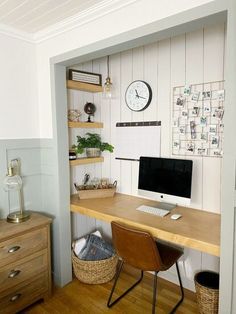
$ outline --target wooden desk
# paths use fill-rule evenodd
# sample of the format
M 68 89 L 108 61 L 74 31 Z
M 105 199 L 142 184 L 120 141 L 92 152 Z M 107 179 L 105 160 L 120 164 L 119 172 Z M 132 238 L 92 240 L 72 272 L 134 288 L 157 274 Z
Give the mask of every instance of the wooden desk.
M 72 195 L 71 200 L 71 211 L 77 213 L 83 214 L 94 218 L 108 222 L 115 221 L 119 221 L 135 227 L 149 231 L 154 237 L 193 249 L 199 250 L 206 253 L 217 256 L 220 256 L 220 215 L 190 208 L 181 207 L 177 207 L 171 211 L 171 214 L 179 213 L 183 216 L 178 220 L 174 220 L 170 219 L 170 214 L 164 217 L 160 217 L 145 213 L 136 210 L 137 207 L 143 204 L 155 206 L 157 202 L 141 198 L 117 193 L 114 198 L 93 199 L 79 200 L 77 195 Z

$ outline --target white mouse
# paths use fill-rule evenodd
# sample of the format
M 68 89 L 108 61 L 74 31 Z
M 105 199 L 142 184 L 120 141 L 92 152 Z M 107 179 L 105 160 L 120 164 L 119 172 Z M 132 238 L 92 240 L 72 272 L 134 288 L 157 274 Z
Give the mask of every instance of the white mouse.
M 176 220 L 182 217 L 182 215 L 180 214 L 173 214 L 173 216 L 172 214 L 170 218 L 174 220 Z

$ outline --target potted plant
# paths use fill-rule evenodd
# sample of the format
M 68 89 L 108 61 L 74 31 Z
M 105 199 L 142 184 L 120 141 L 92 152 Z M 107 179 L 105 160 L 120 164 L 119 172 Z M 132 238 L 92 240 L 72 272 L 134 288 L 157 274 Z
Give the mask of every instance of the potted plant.
M 84 153 L 85 150 L 87 157 L 96 157 L 100 156 L 102 151 L 106 151 L 113 152 L 114 147 L 108 143 L 107 142 L 103 142 L 101 141 L 101 137 L 99 134 L 93 133 L 87 133 L 86 132 L 85 137 L 77 136 L 77 144 L 73 145 L 72 147 L 75 151 L 76 154 L 80 154 Z

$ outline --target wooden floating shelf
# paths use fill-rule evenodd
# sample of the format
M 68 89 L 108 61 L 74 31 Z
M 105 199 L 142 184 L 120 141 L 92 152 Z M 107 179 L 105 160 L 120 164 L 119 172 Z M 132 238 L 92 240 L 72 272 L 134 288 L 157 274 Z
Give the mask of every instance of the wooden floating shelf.
M 104 161 L 104 157 L 94 157 L 88 158 L 84 157 L 86 158 L 79 158 L 75 160 L 71 160 L 70 162 L 70 166 L 74 166 L 87 164 L 96 163 L 102 162 Z
M 103 128 L 103 123 L 99 122 L 68 122 L 68 127 L 71 128 Z
M 102 86 L 86 83 L 71 80 L 67 80 L 67 87 L 68 89 L 72 89 L 84 91 L 96 93 L 104 91 Z

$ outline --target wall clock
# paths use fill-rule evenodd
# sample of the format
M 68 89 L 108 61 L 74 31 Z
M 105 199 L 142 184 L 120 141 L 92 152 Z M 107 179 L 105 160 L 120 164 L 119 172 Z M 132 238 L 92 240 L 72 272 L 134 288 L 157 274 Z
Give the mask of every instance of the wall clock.
M 148 83 L 145 82 L 140 80 L 136 80 L 131 83 L 128 87 L 125 94 L 125 100 L 127 105 L 130 110 L 135 111 L 141 111 L 147 108 L 149 105 L 151 101 L 152 97 L 152 92 L 151 88 Z

